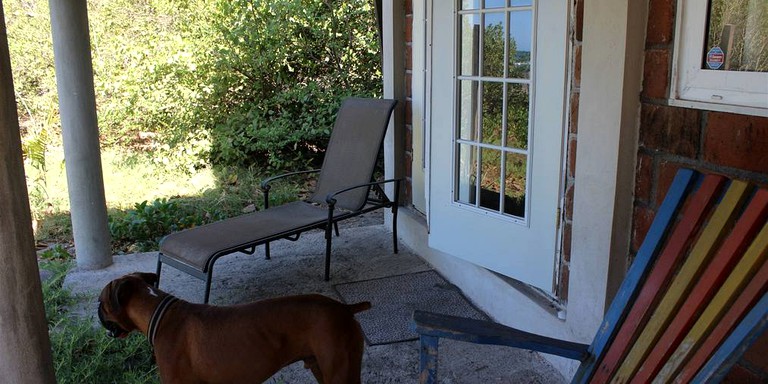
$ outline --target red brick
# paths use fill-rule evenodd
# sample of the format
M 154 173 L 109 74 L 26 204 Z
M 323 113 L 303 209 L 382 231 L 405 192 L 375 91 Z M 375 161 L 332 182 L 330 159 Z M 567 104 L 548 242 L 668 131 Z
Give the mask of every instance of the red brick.
M 412 97 L 412 74 L 413 73 L 409 72 L 405 74 L 405 79 L 406 95 L 407 99 Z
M 406 15 L 409 15 L 413 13 L 412 0 L 405 0 L 404 5 L 404 10 Z
M 646 40 L 646 45 L 663 44 L 668 44 L 672 41 L 674 25 L 674 1 L 670 0 L 650 0 Z
M 572 184 L 567 187 L 565 196 L 564 207 L 565 212 L 564 217 L 565 215 L 565 220 L 569 221 L 573 219 L 573 215 L 574 195 L 575 185 Z M 570 250 L 570 246 L 568 249 Z
M 413 40 L 412 34 L 413 30 L 413 20 L 412 15 L 408 15 L 405 19 L 405 42 L 410 44 Z
M 672 162 L 662 161 L 658 166 L 658 173 L 656 183 L 655 202 L 657 207 L 660 205 L 666 195 L 666 193 L 672 183 L 677 172 L 682 166 L 681 164 Z
M 412 135 L 413 127 L 410 125 L 406 125 L 405 134 L 405 151 L 412 152 L 412 147 L 413 149 L 412 142 Z
M 645 61 L 643 75 L 643 95 L 650 98 L 661 99 L 667 99 L 668 95 L 669 65 L 669 60 L 670 54 L 668 49 L 651 49 L 646 51 L 645 56 Z
M 575 40 L 581 43 L 583 36 L 583 30 L 584 8 L 584 0 L 575 0 L 576 4 L 575 5 L 576 12 L 575 19 L 576 17 L 575 24 Z
M 572 234 L 572 225 L 568 222 L 566 222 L 563 227 L 562 255 L 562 261 L 566 262 L 566 263 L 570 262 L 571 258 Z
M 580 86 L 581 76 L 582 46 L 579 44 L 575 46 L 573 61 L 574 59 L 573 82 L 573 88 L 579 88 Z
M 700 142 L 700 114 L 697 110 L 648 104 L 642 104 L 641 121 L 640 145 L 651 150 L 660 151 L 692 158 L 696 158 Z
M 580 99 L 580 92 L 572 92 L 571 95 L 570 100 L 569 133 L 576 134 L 578 130 L 578 115 Z
M 653 181 L 653 157 L 649 155 L 640 153 L 637 158 L 636 176 L 635 187 L 635 198 L 639 201 L 648 204 L 651 200 Z
M 408 124 L 412 124 L 413 111 L 412 110 L 412 101 L 410 100 L 406 100 L 405 109 L 405 123 Z
M 762 382 L 759 377 L 743 367 L 737 364 L 731 370 L 722 381 L 723 384 L 739 384 L 758 383 Z
M 765 373 L 768 372 L 768 333 L 764 333 L 747 351 L 742 358 L 755 368 Z
M 577 141 L 574 137 L 568 141 L 568 161 L 567 165 L 568 169 L 568 173 L 573 177 L 575 177 L 576 161 L 577 161 L 576 157 L 577 147 Z
M 645 207 L 639 206 L 634 207 L 633 220 L 632 245 L 632 251 L 633 253 L 637 251 L 641 245 L 650 227 L 655 216 L 655 212 Z
M 405 67 L 408 71 L 412 69 L 412 46 L 408 45 L 405 48 Z
M 704 151 L 703 156 L 704 160 L 716 164 L 757 172 L 768 173 L 768 163 L 766 159 L 768 155 L 768 118 L 716 112 L 709 112 L 707 126 L 704 142 Z
M 559 299 L 563 302 L 567 301 L 568 297 L 568 291 L 570 272 L 569 266 L 566 262 L 560 265 L 560 275 L 558 283 L 558 295 Z

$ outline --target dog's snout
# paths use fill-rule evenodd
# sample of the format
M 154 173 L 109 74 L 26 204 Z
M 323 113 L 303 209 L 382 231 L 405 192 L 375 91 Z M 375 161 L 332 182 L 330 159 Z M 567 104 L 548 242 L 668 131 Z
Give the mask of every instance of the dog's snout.
M 107 320 L 104 316 L 104 312 L 102 304 L 103 303 L 99 303 L 97 313 L 99 320 L 102 325 L 107 331 L 107 335 L 114 338 L 119 338 L 127 335 L 128 331 L 123 329 L 119 325 L 114 322 Z

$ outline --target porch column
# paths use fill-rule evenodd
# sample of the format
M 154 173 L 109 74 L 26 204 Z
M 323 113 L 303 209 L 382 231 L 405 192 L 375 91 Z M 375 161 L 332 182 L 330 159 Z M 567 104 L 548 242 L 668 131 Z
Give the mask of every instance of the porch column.
M 0 165 L 0 244 L 0 329 L 0 370 L 3 382 L 16 383 L 55 383 L 52 359 L 35 252 L 30 211 L 24 174 L 17 112 L 14 94 L 3 8 L 0 0 Z
M 100 153 L 89 36 L 86 0 L 49 0 L 57 83 L 71 215 L 78 267 L 86 269 L 97 269 L 106 267 L 112 263 Z
M 577 328 L 576 332 L 589 340 L 593 337 L 609 304 L 623 279 L 627 268 L 634 187 L 635 156 L 637 149 L 640 94 L 642 82 L 644 45 L 647 18 L 648 0 L 584 0 L 584 7 L 581 85 L 578 119 L 578 143 L 576 151 L 576 164 L 570 280 L 568 311 L 568 322 Z
M 405 166 L 404 161 L 406 92 L 405 87 L 405 33 L 404 29 L 405 17 L 405 5 L 403 0 L 382 0 L 382 58 L 383 90 L 384 98 L 393 99 L 398 101 L 389 125 L 384 142 L 385 178 L 397 178 L 405 176 Z M 388 184 L 386 192 L 391 197 L 394 193 L 392 186 Z M 401 183 L 401 187 L 405 188 L 405 183 Z

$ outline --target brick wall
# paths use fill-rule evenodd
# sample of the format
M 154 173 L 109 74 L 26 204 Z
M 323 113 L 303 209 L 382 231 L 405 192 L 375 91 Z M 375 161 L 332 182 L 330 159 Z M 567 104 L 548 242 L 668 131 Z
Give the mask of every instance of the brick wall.
M 571 78 L 570 109 L 568 117 L 567 153 L 565 189 L 565 200 L 563 210 L 563 234 L 561 259 L 559 263 L 558 275 L 555 294 L 562 303 L 568 302 L 568 287 L 570 279 L 570 268 L 572 229 L 573 208 L 578 124 L 578 117 L 580 94 L 583 18 L 584 0 L 573 0 L 574 10 L 571 22 L 571 40 L 573 53 L 569 71 Z
M 675 0 L 650 0 L 647 30 L 638 150 L 637 158 L 632 247 L 633 255 L 636 251 L 645 235 L 658 207 L 678 168 L 687 167 L 753 181 L 760 184 L 768 184 L 768 118 L 666 106 L 666 100 L 669 93 L 674 37 L 675 14 L 677 7 Z M 765 382 L 768 378 L 768 338 L 764 338 L 756 344 L 729 376 L 729 382 Z
M 405 24 L 404 22 L 406 52 L 404 65 L 406 69 L 405 76 L 406 101 L 405 112 L 405 143 L 404 147 L 405 179 L 404 196 L 401 197 L 404 205 L 409 206 L 412 204 L 412 167 L 413 151 L 412 98 L 412 90 L 413 68 L 412 57 L 413 37 L 412 33 L 413 29 L 413 11 L 412 0 L 404 0 L 405 13 Z

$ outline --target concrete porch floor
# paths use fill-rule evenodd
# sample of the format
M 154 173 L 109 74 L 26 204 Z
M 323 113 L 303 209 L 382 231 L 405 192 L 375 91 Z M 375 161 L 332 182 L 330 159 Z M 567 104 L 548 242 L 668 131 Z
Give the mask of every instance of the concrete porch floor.
M 340 223 L 341 236 L 334 239 L 330 282 L 324 282 L 322 276 L 325 242 L 321 231 L 307 232 L 298 242 L 282 241 L 273 243 L 271 260 L 264 260 L 262 246 L 254 255 L 236 254 L 224 257 L 216 263 L 211 293 L 211 304 L 226 305 L 294 294 L 317 293 L 340 299 L 332 285 L 347 282 L 351 282 L 424 271 L 432 268 L 401 243 L 399 254 L 392 254 L 391 234 L 381 223 L 380 219 L 375 216 L 348 226 Z M 491 346 L 481 346 L 447 340 L 442 340 L 440 346 L 439 378 L 441 383 L 563 383 L 565 379 L 538 354 L 527 351 Z M 366 346 L 363 361 L 362 383 L 416 383 L 418 367 L 418 341 L 411 341 L 385 345 Z M 64 284 L 75 293 L 83 295 L 85 301 L 81 309 L 86 316 L 95 316 L 96 298 L 101 289 L 112 279 L 136 271 L 155 272 L 157 253 L 147 253 L 115 256 L 113 265 L 103 270 L 93 271 L 71 271 Z M 164 265 L 160 282 L 161 289 L 188 301 L 202 302 L 204 282 Z M 300 361 L 285 368 L 266 382 L 293 384 L 316 382 Z

